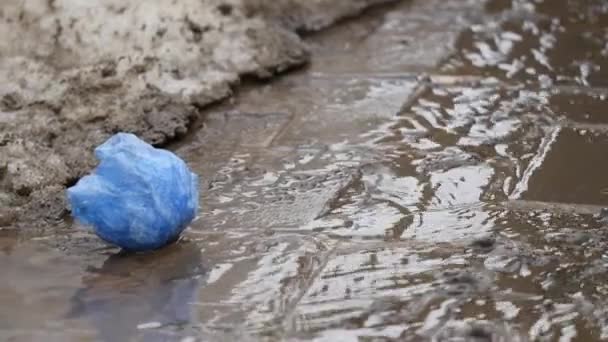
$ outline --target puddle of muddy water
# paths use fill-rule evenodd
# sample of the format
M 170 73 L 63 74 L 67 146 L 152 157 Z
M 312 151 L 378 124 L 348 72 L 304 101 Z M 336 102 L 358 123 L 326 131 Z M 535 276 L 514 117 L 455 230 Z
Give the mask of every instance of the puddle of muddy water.
M 587 86 L 605 86 L 607 77 L 605 65 L 608 61 L 608 49 L 606 43 L 606 28 L 608 24 L 608 6 L 604 1 L 587 1 L 565 0 L 560 2 L 544 1 L 513 1 L 496 14 L 496 18 L 480 25 L 475 25 L 463 32 L 458 41 L 456 56 L 442 67 L 455 73 L 476 74 L 525 83 L 533 82 L 548 87 L 554 84 L 577 84 Z M 491 1 L 489 7 L 501 7 L 497 4 L 506 2 Z
M 10 234 L 0 235 L 0 308 L 0 328 L 0 339 L 15 341 L 43 340 L 164 341 L 232 340 L 339 340 L 590 341 L 608 338 L 608 271 L 605 251 L 608 235 L 600 209 L 608 204 L 605 160 L 607 108 L 605 100 L 607 5 L 600 1 L 564 1 L 565 6 L 554 6 L 548 1 L 510 0 L 483 2 L 412 1 L 331 29 L 328 33 L 308 38 L 317 58 L 307 70 L 241 92 L 233 101 L 210 109 L 203 126 L 175 149 L 202 176 L 201 213 L 178 244 L 153 254 L 126 256 L 105 247 L 85 232 L 22 242 Z

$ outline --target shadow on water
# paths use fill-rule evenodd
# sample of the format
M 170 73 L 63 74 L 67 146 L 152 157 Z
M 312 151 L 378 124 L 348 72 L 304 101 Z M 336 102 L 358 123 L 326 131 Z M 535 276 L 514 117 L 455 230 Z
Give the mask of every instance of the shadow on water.
M 128 341 L 141 333 L 145 341 L 165 340 L 172 327 L 181 327 L 194 321 L 190 303 L 194 301 L 199 287 L 205 282 L 206 270 L 202 263 L 200 250 L 194 243 L 177 243 L 168 248 L 148 254 L 129 254 L 121 252 L 112 255 L 98 268 L 90 267 L 88 273 L 83 276 L 82 281 L 83 287 L 77 291 L 71 299 L 71 307 L 67 318 L 87 319 L 99 333 L 99 338 L 104 341 Z

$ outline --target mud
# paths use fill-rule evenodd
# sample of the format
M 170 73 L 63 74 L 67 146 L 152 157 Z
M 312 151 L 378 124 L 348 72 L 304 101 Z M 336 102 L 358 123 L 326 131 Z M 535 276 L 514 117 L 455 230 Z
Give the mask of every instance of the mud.
M 564 1 L 561 7 L 547 1 L 414 1 L 370 11 L 317 34 L 304 35 L 312 57 L 308 67 L 285 76 L 241 88 L 231 100 L 203 110 L 187 135 L 168 145 L 202 177 L 201 212 L 179 242 L 155 253 L 129 256 L 105 244 L 70 219 L 61 204 L 49 209 L 64 224 L 58 231 L 31 239 L 10 229 L 0 230 L 0 262 L 6 275 L 0 278 L 0 305 L 0 334 L 0 339 L 16 340 L 241 341 L 600 341 L 608 338 L 606 246 L 608 242 L 606 182 L 607 91 L 602 80 L 608 65 L 604 51 L 607 6 L 601 1 Z M 306 28 L 298 14 L 295 10 L 291 30 Z M 275 11 L 263 10 L 265 20 L 280 22 Z M 7 106 L 18 106 L 19 98 L 5 100 Z M 315 18 L 311 27 L 325 21 Z
M 295 32 L 321 29 L 345 17 L 355 15 L 371 5 L 389 2 L 376 0 L 350 1 L 257 1 L 190 1 L 168 4 L 162 1 L 138 1 L 125 4 L 121 1 L 110 1 L 82 3 L 78 1 L 8 1 L 0 5 L 0 77 L 3 81 L 0 87 L 0 206 L 4 208 L 3 221 L 16 216 L 23 228 L 40 227 L 45 220 L 52 225 L 62 218 L 61 207 L 65 207 L 61 194 L 65 186 L 73 183 L 95 165 L 92 149 L 116 131 L 130 131 L 157 145 L 163 145 L 184 135 L 193 121 L 201 116 L 201 108 L 229 96 L 242 77 L 267 78 L 303 64 L 309 60 L 308 47 Z

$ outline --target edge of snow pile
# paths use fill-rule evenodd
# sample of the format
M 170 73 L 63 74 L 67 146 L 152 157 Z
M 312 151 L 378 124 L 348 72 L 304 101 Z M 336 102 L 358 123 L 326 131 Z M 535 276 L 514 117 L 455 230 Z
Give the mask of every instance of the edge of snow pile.
M 343 18 L 356 15 L 368 7 L 394 0 L 324 0 L 311 2 L 307 0 L 188 0 L 170 3 L 162 0 L 138 0 L 125 3 L 121 0 L 88 1 L 72 0 L 5 0 L 0 7 L 0 52 L 0 159 L 0 227 L 27 227 L 31 230 L 43 229 L 65 218 L 67 211 L 63 190 L 95 166 L 93 148 L 118 131 L 132 132 L 154 145 L 167 143 L 184 135 L 203 107 L 230 96 L 242 76 L 268 78 L 306 63 L 310 57 L 309 51 L 296 32 L 320 30 Z

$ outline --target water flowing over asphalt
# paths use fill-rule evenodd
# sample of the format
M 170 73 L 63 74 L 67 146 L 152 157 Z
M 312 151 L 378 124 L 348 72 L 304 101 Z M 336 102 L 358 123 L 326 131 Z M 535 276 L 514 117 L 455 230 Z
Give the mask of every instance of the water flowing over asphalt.
M 577 1 L 520 0 L 466 1 L 416 0 L 373 11 L 308 38 L 314 60 L 307 68 L 268 83 L 249 85 L 230 101 L 209 109 L 205 119 L 181 142 L 171 146 L 202 176 L 201 213 L 178 244 L 152 254 L 129 256 L 98 244 L 96 238 L 81 230 L 25 241 L 0 230 L 0 307 L 0 338 L 15 341 L 39 340 L 168 341 L 228 340 L 405 341 L 591 341 L 608 339 L 608 223 L 603 207 L 608 205 L 608 87 L 608 4 L 599 0 Z

